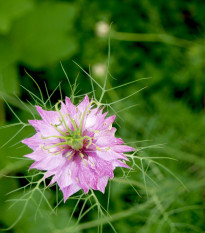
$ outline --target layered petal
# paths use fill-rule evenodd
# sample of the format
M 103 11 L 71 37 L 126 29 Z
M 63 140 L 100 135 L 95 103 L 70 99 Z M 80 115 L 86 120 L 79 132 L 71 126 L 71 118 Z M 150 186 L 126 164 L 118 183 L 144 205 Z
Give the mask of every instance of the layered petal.
M 128 159 L 124 154 L 120 153 L 118 153 L 110 149 L 111 150 L 105 151 L 98 151 L 96 152 L 97 156 L 106 161 L 116 160 L 119 159 L 128 160 Z
M 57 183 L 63 193 L 65 201 L 72 195 L 82 189 L 85 193 L 89 192 L 89 189 L 98 190 L 104 193 L 108 180 L 114 178 L 114 169 L 117 167 L 131 168 L 123 161 L 128 159 L 124 153 L 134 151 L 134 148 L 124 145 L 123 139 L 115 137 L 116 128 L 112 127 L 114 121 L 116 116 L 107 117 L 107 112 L 103 113 L 103 109 L 98 106 L 94 107 L 94 103 L 89 101 L 87 94 L 82 102 L 77 106 L 73 105 L 68 97 L 65 98 L 65 102 L 57 103 L 56 108 L 57 111 L 48 111 L 44 110 L 39 106 L 35 107 L 43 120 L 30 120 L 29 123 L 36 129 L 36 134 L 29 138 L 24 139 L 22 142 L 32 149 L 31 153 L 24 156 L 35 161 L 30 167 L 30 169 L 34 168 L 40 170 L 46 171 L 44 177 L 45 179 L 51 177 L 50 185 Z
M 41 153 L 41 159 L 35 160 L 37 162 L 35 162 L 30 166 L 30 170 L 31 168 L 35 168 L 39 170 L 51 170 L 59 168 L 58 169 L 60 170 L 63 165 L 65 164 L 66 160 L 65 158 L 60 155 L 56 156 L 49 153 L 49 154 L 45 152 L 45 157 L 42 158 L 42 151 Z M 36 156 L 38 155 L 36 154 L 35 154 Z M 33 155 L 32 157 L 34 157 Z
M 41 135 L 40 133 L 36 133 L 36 134 L 29 138 L 25 138 L 27 139 L 22 140 L 22 144 L 23 143 L 32 149 L 35 150 L 43 143 L 43 138 L 42 140 Z
M 64 198 L 64 202 L 72 195 L 77 192 L 81 189 L 81 187 L 75 183 L 72 184 L 62 189 L 63 194 Z
M 60 131 L 57 131 L 55 127 L 50 124 L 47 123 L 41 120 L 29 120 L 29 122 L 36 130 L 36 131 L 41 133 L 43 137 L 46 137 L 56 135 L 61 136 L 59 135 L 63 136 L 58 132 Z
M 86 94 L 84 99 L 83 100 L 77 107 L 78 110 L 82 113 L 84 113 L 89 106 L 90 103 L 88 95 Z
M 36 109 L 40 115 L 43 120 L 44 121 L 49 124 L 59 124 L 59 117 L 60 117 L 58 113 L 59 112 L 53 111 L 49 111 L 43 110 L 40 106 L 36 106 Z
M 115 145 L 111 147 L 113 148 L 112 149 L 116 152 L 118 153 L 131 152 L 135 150 L 134 148 L 126 145 Z

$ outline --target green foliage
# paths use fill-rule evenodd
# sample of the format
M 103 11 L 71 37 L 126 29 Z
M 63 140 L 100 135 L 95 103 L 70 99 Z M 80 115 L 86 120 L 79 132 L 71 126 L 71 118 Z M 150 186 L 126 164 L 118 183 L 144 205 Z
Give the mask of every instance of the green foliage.
M 18 233 L 25 232 L 104 232 L 125 232 L 129 233 L 204 232 L 204 194 L 205 170 L 204 147 L 205 143 L 204 134 L 205 121 L 204 110 L 205 80 L 204 76 L 205 58 L 204 32 L 205 26 L 205 4 L 199 1 L 153 1 L 149 0 L 137 1 L 92 1 L 79 0 L 75 1 L 0 0 L 0 99 L 0 124 L 15 125 L 11 127 L 3 126 L 0 130 L 0 151 L 0 225 L 4 228 L 11 226 L 22 213 L 18 223 L 9 231 Z M 77 104 L 85 93 L 89 93 L 105 104 L 110 113 L 117 114 L 117 135 L 130 145 L 137 147 L 137 153 L 129 157 L 132 171 L 116 169 L 115 177 L 107 188 L 104 195 L 97 192 L 75 196 L 63 204 L 62 195 L 54 186 L 45 191 L 45 184 L 40 184 L 29 200 L 25 211 L 21 212 L 26 202 L 18 200 L 25 195 L 30 196 L 28 182 L 35 173 L 27 171 L 31 162 L 22 156 L 30 151 L 18 141 L 35 133 L 27 124 L 27 120 L 37 117 L 31 104 L 39 104 L 50 109 L 63 96 L 70 96 Z M 111 22 L 111 54 L 105 91 L 103 87 L 106 74 L 105 66 L 108 55 L 107 29 Z M 24 68 L 37 81 L 43 93 L 44 103 L 38 88 L 25 72 Z M 73 92 L 71 90 L 61 66 L 60 60 L 69 78 Z M 104 21 L 104 34 L 99 32 L 99 25 Z M 29 176 L 25 179 L 4 177 L 7 176 Z M 6 193 L 19 188 L 23 189 L 6 196 Z M 71 61 L 76 61 L 82 69 Z M 81 215 L 87 210 L 85 217 Z M 143 87 L 148 87 L 139 92 Z M 104 90 L 104 96 L 100 95 Z M 8 200 L 14 198 L 14 202 Z M 12 203 L 16 203 L 11 209 Z M 91 72 L 92 78 L 88 77 Z
M 10 94 L 14 93 L 18 94 L 19 85 L 17 85 L 17 77 L 18 75 L 17 64 L 22 63 L 34 68 L 38 68 L 51 65 L 59 61 L 64 58 L 64 59 L 73 55 L 77 48 L 77 44 L 73 34 L 73 25 L 76 15 L 76 11 L 73 4 L 60 2 L 47 2 L 39 3 L 26 0 L 28 1 L 1 1 L 0 8 L 3 13 L 1 13 L 0 22 L 0 48 L 1 52 L 0 57 L 0 67 L 1 81 L 2 85 L 0 90 Z
M 36 68 L 44 66 L 49 65 L 63 58 L 68 57 L 73 54 L 76 49 L 76 43 L 72 34 L 72 26 L 75 14 L 75 9 L 73 5 L 65 3 L 54 3 L 45 3 L 39 4 L 31 11 L 26 15 L 15 22 L 9 36 L 12 38 L 15 38 L 16 44 L 17 50 L 20 51 L 20 61 L 28 65 Z
M 15 20 L 19 18 L 23 15 L 27 13 L 33 6 L 33 1 L 31 0 L 23 0 L 17 1 L 13 0 L 10 0 L 6 1 L 0 1 L 0 32 L 1 34 L 5 34 L 9 32 L 12 26 L 12 24 Z

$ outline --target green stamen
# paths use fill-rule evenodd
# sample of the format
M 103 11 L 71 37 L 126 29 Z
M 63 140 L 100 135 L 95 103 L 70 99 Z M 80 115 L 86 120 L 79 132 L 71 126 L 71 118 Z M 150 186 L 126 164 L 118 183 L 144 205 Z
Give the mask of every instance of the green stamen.
M 90 103 L 85 110 L 81 119 L 80 126 L 79 127 L 79 131 L 81 131 L 82 130 L 82 126 L 84 118 L 90 106 L 91 106 L 94 102 L 97 106 L 101 104 L 97 102 L 93 100 L 93 101 L 90 102 Z
M 80 157 L 83 161 L 86 166 L 87 166 L 87 164 L 84 158 L 84 156 L 80 151 L 79 154 Z
M 87 148 L 92 144 L 92 140 L 91 137 L 87 136 L 84 136 L 83 139 L 87 139 L 89 142 L 87 146 L 85 147 Z
M 71 135 L 72 133 L 70 129 L 67 125 L 63 116 L 58 107 L 61 102 L 59 101 L 58 101 L 55 106 L 56 111 L 59 113 L 66 128 Z M 73 124 L 73 123 L 71 120 L 72 124 Z M 74 123 L 73 127 L 75 125 Z
M 60 134 L 65 135 L 65 133 L 58 129 L 57 126 L 58 125 L 54 125 L 51 123 L 50 125 L 54 127 Z
M 69 161 L 74 155 L 76 153 L 73 151 L 71 151 L 67 153 L 66 156 L 66 158 L 67 156 Z
M 53 136 L 43 137 L 41 134 L 41 139 L 47 139 L 54 138 L 58 138 L 62 139 L 67 140 L 67 139 L 69 136 L 66 137 L 62 136 L 55 135 Z
M 88 142 L 86 148 L 90 148 L 90 144 L 95 146 L 97 150 L 101 151 L 101 149 L 91 141 L 95 137 L 86 136 L 82 136 L 82 128 L 84 117 L 92 111 L 89 110 L 90 106 L 92 109 L 92 105 L 94 102 L 97 106 L 101 105 L 95 101 L 91 101 L 87 107 L 86 108 L 84 112 L 79 114 L 79 116 L 80 124 L 78 128 L 75 120 L 71 118 L 70 114 L 68 113 L 65 115 L 62 114 L 60 110 L 59 105 L 62 101 L 58 101 L 55 106 L 56 111 L 58 112 L 61 118 L 59 119 L 60 123 L 61 124 L 50 124 L 63 136 L 56 135 L 45 137 L 41 136 L 42 139 L 48 139 L 55 138 L 62 139 L 65 141 L 48 146 L 43 146 L 42 148 L 49 151 L 51 153 L 50 149 L 57 147 L 58 147 L 62 150 L 52 154 L 59 154 L 59 153 L 67 148 L 71 148 L 74 150 L 79 152 L 79 154 L 80 158 L 84 161 L 85 165 L 87 165 L 85 160 L 84 159 L 84 154 L 81 153 L 81 149 L 83 148 L 85 138 Z M 68 116 L 74 128 L 74 131 L 71 130 L 66 123 L 65 116 Z M 71 151 L 66 154 L 66 158 L 67 156 L 69 160 L 70 159 L 74 156 L 75 152 Z M 66 129 L 66 132 L 62 132 L 57 126 L 64 125 Z M 76 113 L 78 111 L 77 107 L 76 109 Z
M 61 143 L 57 143 L 50 146 L 46 147 L 43 146 L 44 149 L 48 150 L 55 147 L 63 145 L 68 145 L 67 142 L 63 142 Z

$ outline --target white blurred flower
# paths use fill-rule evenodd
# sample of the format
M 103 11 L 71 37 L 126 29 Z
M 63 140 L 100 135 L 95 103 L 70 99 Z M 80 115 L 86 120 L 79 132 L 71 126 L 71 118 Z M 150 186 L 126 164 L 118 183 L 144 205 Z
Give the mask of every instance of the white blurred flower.
M 102 21 L 100 21 L 96 23 L 96 34 L 101 37 L 103 37 L 107 35 L 109 31 L 109 26 L 106 22 Z
M 106 67 L 104 63 L 99 63 L 95 64 L 92 68 L 92 73 L 96 76 L 100 77 L 105 76 L 106 71 Z

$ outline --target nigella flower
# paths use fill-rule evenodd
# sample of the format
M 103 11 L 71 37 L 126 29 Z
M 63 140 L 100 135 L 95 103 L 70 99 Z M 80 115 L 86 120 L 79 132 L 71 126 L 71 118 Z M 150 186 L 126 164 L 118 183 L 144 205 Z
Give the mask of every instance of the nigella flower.
M 68 197 L 82 189 L 87 193 L 90 189 L 99 190 L 104 193 L 109 178 L 114 178 L 113 170 L 117 167 L 121 167 L 130 168 L 124 161 L 129 159 L 123 153 L 135 150 L 131 147 L 124 145 L 122 139 L 114 137 L 116 129 L 112 126 L 115 116 L 106 117 L 107 113 L 103 113 L 98 104 L 95 106 L 95 101 L 90 102 L 87 94 L 83 101 L 77 106 L 73 105 L 67 96 L 64 103 L 60 100 L 55 106 L 55 111 L 47 111 L 38 106 L 36 106 L 38 112 L 43 120 L 30 120 L 29 123 L 37 130 L 35 135 L 22 141 L 26 145 L 33 149 L 32 153 L 25 156 L 35 161 L 30 168 L 46 171 L 45 178 L 52 176 L 51 185 L 56 181 L 63 193 L 65 202 Z

